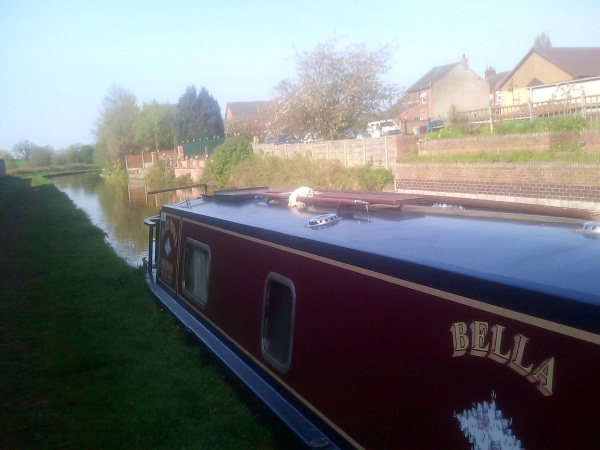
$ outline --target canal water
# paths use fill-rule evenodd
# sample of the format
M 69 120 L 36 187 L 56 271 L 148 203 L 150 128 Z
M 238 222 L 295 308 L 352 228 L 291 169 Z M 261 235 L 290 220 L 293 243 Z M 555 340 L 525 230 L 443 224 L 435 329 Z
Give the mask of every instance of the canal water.
M 106 240 L 114 249 L 117 254 L 126 260 L 128 264 L 136 267 L 142 264 L 142 259 L 148 255 L 148 230 L 144 223 L 145 218 L 158 214 L 162 204 L 182 201 L 186 196 L 193 198 L 199 194 L 194 190 L 178 191 L 158 194 L 147 194 L 151 189 L 140 181 L 136 183 L 119 180 L 109 180 L 102 177 L 96 172 L 53 178 L 53 183 L 59 190 L 67 194 L 77 207 L 85 211 L 93 223 L 106 233 Z

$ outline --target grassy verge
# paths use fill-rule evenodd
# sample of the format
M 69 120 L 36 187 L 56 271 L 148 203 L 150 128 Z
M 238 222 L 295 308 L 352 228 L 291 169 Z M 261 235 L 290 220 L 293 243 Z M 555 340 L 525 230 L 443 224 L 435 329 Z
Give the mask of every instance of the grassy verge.
M 485 152 L 429 156 L 431 155 L 414 155 L 408 156 L 398 161 L 402 163 L 507 163 L 511 162 L 516 163 L 546 163 L 559 162 L 582 163 L 596 163 L 600 162 L 600 154 L 596 153 L 585 153 L 576 150 L 572 151 L 550 151 L 536 152 L 523 150 L 523 151 L 496 153 Z
M 394 175 L 391 170 L 373 167 L 372 163 L 354 167 L 347 167 L 337 160 L 313 160 L 307 157 L 297 156 L 289 159 L 267 155 L 251 155 L 253 156 L 240 162 L 232 168 L 227 187 L 232 188 L 252 186 L 267 186 L 274 188 L 301 186 L 309 186 L 313 188 L 352 189 L 381 191 L 386 190 L 393 190 Z M 206 181 L 211 184 L 210 176 Z
M 26 177 L 35 176 L 49 177 L 56 176 L 63 174 L 78 173 L 87 171 L 100 170 L 98 167 L 93 164 L 84 164 L 80 163 L 78 164 L 73 164 L 58 166 L 50 166 L 33 168 L 29 167 L 21 167 L 7 170 L 7 174 L 14 176 Z
M 52 185 L 31 186 L 29 180 L 5 177 L 0 179 L 0 382 L 0 448 L 82 448 L 95 449 L 118 448 L 271 449 L 281 446 L 268 428 L 255 417 L 256 411 L 239 401 L 235 388 L 223 381 L 223 375 L 187 341 L 188 337 L 165 312 L 158 308 L 145 289 L 143 269 L 131 268 L 105 243 L 103 233 L 91 224 L 86 216 Z

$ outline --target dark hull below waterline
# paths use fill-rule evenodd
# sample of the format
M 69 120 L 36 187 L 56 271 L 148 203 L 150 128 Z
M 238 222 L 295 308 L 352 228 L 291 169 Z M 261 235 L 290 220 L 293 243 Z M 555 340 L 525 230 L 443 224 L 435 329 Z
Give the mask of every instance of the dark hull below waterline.
M 189 323 L 209 331 L 202 339 L 310 447 L 390 449 L 473 448 L 592 448 L 598 443 L 593 431 L 600 420 L 600 288 L 597 282 L 600 240 L 577 232 L 581 224 L 571 220 L 537 219 L 444 214 L 398 204 L 378 209 L 372 196 L 342 193 L 358 207 L 333 207 L 312 197 L 304 207 L 288 207 L 281 192 L 270 195 L 264 190 L 244 190 L 238 202 L 230 191 L 225 202 L 216 195 L 176 206 L 164 206 L 156 224 L 157 275 L 152 290 L 172 311 L 181 310 Z M 325 226 L 312 226 L 315 217 L 327 216 Z

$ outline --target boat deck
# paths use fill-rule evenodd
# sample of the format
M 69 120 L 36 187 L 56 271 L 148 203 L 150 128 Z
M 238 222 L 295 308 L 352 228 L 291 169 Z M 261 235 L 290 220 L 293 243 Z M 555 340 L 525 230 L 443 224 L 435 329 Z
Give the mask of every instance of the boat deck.
M 319 252 L 319 244 L 353 250 L 458 273 L 516 285 L 525 284 L 543 291 L 564 293 L 565 296 L 600 305 L 600 284 L 597 277 L 600 260 L 600 235 L 591 236 L 580 233 L 582 220 L 480 211 L 472 211 L 449 207 L 436 207 L 416 205 L 418 198 L 399 194 L 349 193 L 324 191 L 318 196 L 297 196 L 297 200 L 307 204 L 303 207 L 289 207 L 288 200 L 291 191 L 275 191 L 264 188 L 232 190 L 166 207 L 191 220 L 197 219 L 259 238 L 268 233 L 274 241 L 296 246 L 309 242 L 311 251 Z M 325 226 L 310 227 L 311 218 L 334 213 L 338 218 Z

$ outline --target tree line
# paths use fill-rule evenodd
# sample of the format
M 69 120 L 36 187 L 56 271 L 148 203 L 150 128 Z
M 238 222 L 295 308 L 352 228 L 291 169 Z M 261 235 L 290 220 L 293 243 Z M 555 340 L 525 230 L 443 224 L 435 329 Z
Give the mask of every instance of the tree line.
M 113 86 L 105 98 L 94 132 L 96 139 L 93 157 L 95 164 L 116 169 L 122 168 L 125 155 L 151 150 L 173 149 L 183 142 L 232 136 L 243 136 L 250 139 L 267 135 L 276 136 L 286 133 L 301 136 L 309 132 L 321 139 L 335 139 L 344 137 L 349 131 L 363 131 L 369 121 L 396 117 L 402 105 L 403 89 L 385 79 L 393 53 L 393 46 L 385 45 L 370 51 L 364 44 L 353 44 L 341 49 L 336 38 L 317 45 L 312 51 L 295 52 L 296 78 L 282 80 L 274 89 L 274 95 L 256 118 L 224 122 L 217 102 L 204 87 L 198 92 L 194 86 L 189 86 L 176 104 L 161 104 L 155 101 L 138 107 L 136 96 L 119 86 Z M 47 160 L 53 149 L 46 147 L 38 147 L 23 140 L 12 151 L 21 158 L 29 159 L 32 154 L 36 159 Z M 534 46 L 552 47 L 548 34 L 542 33 L 535 38 Z M 67 150 L 65 156 L 73 155 Z
M 195 86 L 188 87 L 176 105 L 159 103 L 155 101 L 138 107 L 135 95 L 120 87 L 114 85 L 103 101 L 103 108 L 97 121 L 95 130 L 96 142 L 95 160 L 97 164 L 115 169 L 122 169 L 125 154 L 134 154 L 146 151 L 164 150 L 176 148 L 179 143 L 191 140 L 224 137 L 224 126 L 219 105 L 204 87 L 197 93 Z
M 17 162 L 14 157 L 25 162 L 30 167 L 35 168 L 51 166 L 61 166 L 77 164 L 94 164 L 94 145 L 74 144 L 65 149 L 57 150 L 50 146 L 40 146 L 35 144 L 28 140 L 22 140 L 13 146 L 13 150 L 12 154 L 7 151 L 0 151 L 0 159 L 4 159 L 8 169 L 17 168 Z
M 388 63 L 392 55 L 392 47 L 385 46 L 369 51 L 363 43 L 339 49 L 337 40 L 330 40 L 316 46 L 312 51 L 296 52 L 296 78 L 283 80 L 274 88 L 274 96 L 257 118 L 224 122 L 217 102 L 204 87 L 198 92 L 194 86 L 188 87 L 176 105 L 162 104 L 155 102 L 138 107 L 135 96 L 122 88 L 114 86 L 104 100 L 102 111 L 95 127 L 97 162 L 103 166 L 121 167 L 125 155 L 150 150 L 172 149 L 182 142 L 226 137 L 243 136 L 250 139 L 268 134 L 275 136 L 284 133 L 300 135 L 310 132 L 324 139 L 342 138 L 348 130 L 364 130 L 369 121 L 386 117 L 391 106 L 397 103 L 401 90 L 394 84 L 382 79 L 389 69 Z
M 94 163 L 111 170 L 123 169 L 125 155 L 151 151 L 173 149 L 185 141 L 241 136 L 251 139 L 257 135 L 289 133 L 299 135 L 310 132 L 324 139 L 341 138 L 348 129 L 364 129 L 368 121 L 385 116 L 385 111 L 398 100 L 400 91 L 394 84 L 383 80 L 383 76 L 389 69 L 388 65 L 392 52 L 390 45 L 370 51 L 362 44 L 339 49 L 337 40 L 329 40 L 311 51 L 296 52 L 296 78 L 283 80 L 275 87 L 273 97 L 259 117 L 250 121 L 239 120 L 229 122 L 226 129 L 218 103 L 203 86 L 198 92 L 194 86 L 189 86 L 175 104 L 163 104 L 153 101 L 139 106 L 136 96 L 122 87 L 113 86 L 105 97 L 94 130 L 96 140 L 92 150 Z M 68 157 L 73 157 L 72 151 L 56 152 L 49 147 L 40 147 L 23 140 L 12 149 L 15 155 L 32 163 L 41 164 L 63 154 Z
M 215 99 L 203 87 L 198 93 L 194 86 L 189 86 L 176 104 L 161 104 L 155 101 L 139 106 L 135 95 L 123 88 L 115 85 L 104 98 L 102 108 L 96 122 L 94 132 L 96 140 L 94 145 L 75 144 L 65 149 L 57 151 L 50 146 L 39 146 L 28 140 L 21 141 L 13 146 L 12 154 L 6 151 L 0 151 L 0 159 L 5 159 L 7 168 L 17 167 L 14 157 L 31 167 L 43 167 L 53 165 L 80 164 L 94 164 L 112 170 L 121 170 L 124 166 L 124 158 L 126 154 L 134 154 L 146 151 L 174 149 L 179 143 L 191 140 L 219 138 L 224 137 L 224 127 L 220 109 Z

